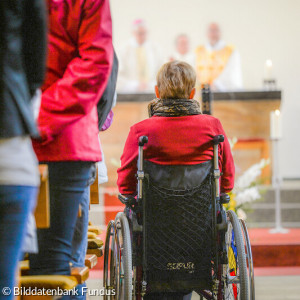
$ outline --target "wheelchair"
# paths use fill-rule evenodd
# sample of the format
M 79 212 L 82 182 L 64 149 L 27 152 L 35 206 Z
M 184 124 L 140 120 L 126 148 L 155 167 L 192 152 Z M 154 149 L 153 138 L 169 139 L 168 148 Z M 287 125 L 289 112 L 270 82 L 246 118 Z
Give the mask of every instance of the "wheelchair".
M 200 299 L 210 299 L 223 300 L 227 299 L 254 300 L 255 296 L 253 263 L 250 242 L 245 222 L 238 219 L 234 211 L 225 211 L 223 204 L 229 203 L 230 197 L 226 194 L 220 194 L 219 180 L 221 176 L 218 163 L 218 148 L 220 143 L 224 141 L 224 135 L 217 135 L 212 140 L 214 155 L 213 161 L 209 161 L 196 165 L 158 165 L 143 159 L 143 147 L 148 141 L 147 136 L 140 136 L 139 141 L 139 149 L 137 179 L 137 197 L 119 195 L 120 201 L 127 206 L 123 212 L 119 212 L 114 220 L 110 221 L 107 227 L 104 255 L 104 265 L 103 284 L 106 290 L 114 290 L 103 299 L 140 300 L 149 295 L 180 292 L 187 294 L 194 291 L 200 295 Z

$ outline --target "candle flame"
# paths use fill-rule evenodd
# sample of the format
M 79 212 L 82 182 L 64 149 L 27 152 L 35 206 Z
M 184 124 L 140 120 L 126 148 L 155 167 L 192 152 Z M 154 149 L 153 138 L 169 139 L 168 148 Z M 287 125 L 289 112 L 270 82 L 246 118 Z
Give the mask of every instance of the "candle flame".
M 268 67 L 272 67 L 273 63 L 272 64 L 272 60 L 268 59 L 266 61 L 266 66 Z
M 278 116 L 280 115 L 280 110 L 276 109 L 278 110 L 275 110 L 275 114 Z

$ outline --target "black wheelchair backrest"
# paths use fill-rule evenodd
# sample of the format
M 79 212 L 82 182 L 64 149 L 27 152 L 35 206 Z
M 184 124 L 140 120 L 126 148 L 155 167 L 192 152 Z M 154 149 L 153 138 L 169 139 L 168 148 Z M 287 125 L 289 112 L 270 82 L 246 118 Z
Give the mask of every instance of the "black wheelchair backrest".
M 200 164 L 192 165 L 159 165 L 151 162 L 145 159 L 144 164 L 144 169 L 146 174 L 151 178 L 151 182 L 157 186 L 175 190 L 183 190 L 190 189 L 194 188 L 198 186 L 206 179 L 210 172 L 212 172 L 213 165 L 212 161 L 207 161 Z
M 212 238 L 212 186 L 213 180 L 212 173 L 213 169 L 211 160 L 197 165 L 179 165 L 174 166 L 158 165 L 144 160 L 145 179 L 143 185 L 143 224 L 144 248 L 144 269 L 147 273 L 147 281 L 152 292 L 157 291 L 191 290 L 202 287 L 210 287 L 211 282 Z

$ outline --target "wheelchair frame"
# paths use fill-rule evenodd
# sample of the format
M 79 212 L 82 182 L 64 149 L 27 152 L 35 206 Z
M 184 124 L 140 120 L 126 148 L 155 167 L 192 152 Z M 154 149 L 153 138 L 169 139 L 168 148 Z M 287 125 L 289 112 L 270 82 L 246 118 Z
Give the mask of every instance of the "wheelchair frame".
M 243 220 L 239 220 L 233 211 L 225 211 L 222 204 L 228 203 L 230 199 L 228 194 L 224 194 L 220 195 L 220 187 L 219 180 L 221 176 L 218 160 L 218 145 L 225 140 L 223 135 L 218 135 L 213 138 L 214 159 L 212 205 L 213 251 L 212 255 L 213 267 L 213 286 L 208 290 L 196 290 L 202 299 L 223 300 L 239 299 L 244 300 L 255 300 L 254 274 L 251 247 L 246 224 Z M 138 222 L 138 215 L 132 211 L 132 216 L 129 224 L 127 216 L 122 212 L 117 214 L 115 221 L 111 220 L 108 225 L 107 230 L 104 257 L 104 271 L 103 282 L 106 290 L 114 290 L 114 293 L 110 293 L 111 296 L 105 296 L 104 299 L 112 299 L 129 300 L 133 299 L 140 300 L 146 294 L 147 284 L 144 277 L 143 271 L 146 259 L 145 254 L 145 239 L 143 233 L 143 228 L 145 228 L 145 217 L 141 226 Z M 139 215 L 145 208 L 145 201 L 143 201 L 143 183 L 145 176 L 143 162 L 143 147 L 148 141 L 148 137 L 140 136 L 139 143 L 137 181 L 137 199 L 131 196 L 118 195 L 120 200 L 127 208 L 139 207 L 140 211 L 135 209 Z M 234 244 L 235 250 L 233 254 L 233 246 Z M 236 266 L 232 268 L 232 263 Z

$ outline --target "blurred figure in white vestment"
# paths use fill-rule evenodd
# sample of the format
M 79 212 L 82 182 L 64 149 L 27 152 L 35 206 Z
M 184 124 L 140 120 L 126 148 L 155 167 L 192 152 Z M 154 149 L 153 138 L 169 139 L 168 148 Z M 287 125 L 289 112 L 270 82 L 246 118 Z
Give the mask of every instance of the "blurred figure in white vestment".
M 195 68 L 195 65 L 196 61 L 194 53 L 190 51 L 190 42 L 189 37 L 185 34 L 181 34 L 177 36 L 175 40 L 175 48 L 176 46 L 175 52 L 171 55 L 170 60 L 172 61 L 174 60 L 183 61 L 189 64 L 193 67 Z
M 156 81 L 156 75 L 162 63 L 162 56 L 159 48 L 148 39 L 148 29 L 144 20 L 136 20 L 133 24 L 133 36 L 122 49 L 119 54 L 119 62 L 120 62 L 117 88 L 118 92 L 129 93 L 134 93 L 153 92 Z

